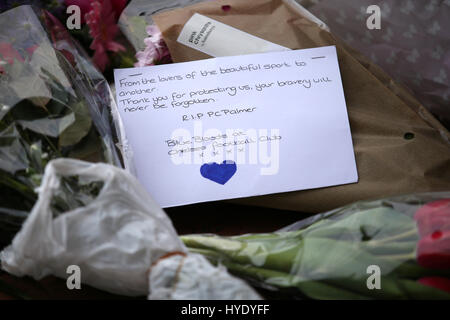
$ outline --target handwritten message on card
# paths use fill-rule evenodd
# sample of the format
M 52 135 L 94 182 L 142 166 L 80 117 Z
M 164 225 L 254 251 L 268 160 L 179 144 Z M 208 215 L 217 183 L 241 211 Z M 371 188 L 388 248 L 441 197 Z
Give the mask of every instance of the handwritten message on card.
M 192 62 L 115 70 L 115 81 L 118 109 L 124 125 L 138 179 L 162 207 L 167 207 L 192 203 L 317 188 L 356 182 L 358 178 L 347 112 L 335 46 L 310 49 L 216 58 Z

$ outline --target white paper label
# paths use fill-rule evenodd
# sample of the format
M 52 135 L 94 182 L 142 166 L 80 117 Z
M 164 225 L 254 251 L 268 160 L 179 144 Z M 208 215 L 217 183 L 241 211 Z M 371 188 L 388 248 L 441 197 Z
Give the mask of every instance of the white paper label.
M 358 178 L 346 106 L 335 46 L 319 48 L 206 59 L 200 61 L 115 70 L 115 80 L 118 106 L 133 153 L 137 177 L 149 192 L 162 207 L 316 188 L 356 182 Z
M 178 42 L 212 56 L 215 57 L 239 55 L 255 53 L 272 52 L 290 50 L 290 49 L 273 43 L 257 37 L 197 13 L 195 13 L 184 26 L 177 40 Z

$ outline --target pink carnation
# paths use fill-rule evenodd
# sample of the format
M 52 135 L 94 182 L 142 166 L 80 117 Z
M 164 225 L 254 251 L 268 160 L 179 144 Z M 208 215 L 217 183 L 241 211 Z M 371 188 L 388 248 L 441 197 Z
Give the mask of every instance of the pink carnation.
M 139 60 L 135 63 L 135 67 L 140 67 L 154 65 L 160 63 L 167 63 L 171 60 L 169 51 L 162 37 L 162 33 L 160 31 L 157 26 L 151 25 L 146 28 L 147 33 L 150 37 L 145 38 L 144 41 L 146 48 L 142 51 L 138 51 L 136 54 L 136 59 Z

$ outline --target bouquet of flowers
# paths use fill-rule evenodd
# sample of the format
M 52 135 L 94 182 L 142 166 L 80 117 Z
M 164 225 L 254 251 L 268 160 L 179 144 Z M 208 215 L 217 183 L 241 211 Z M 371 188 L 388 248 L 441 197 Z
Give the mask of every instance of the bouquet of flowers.
M 41 9 L 50 13 L 64 25 L 70 21 L 71 27 L 66 31 L 81 44 L 91 58 L 94 65 L 109 78 L 114 67 L 130 67 L 133 65 L 135 52 L 121 33 L 117 24 L 118 20 L 128 1 L 126 0 L 54 0 L 50 1 L 32 0 L 16 0 L 12 1 L 3 1 L 0 5 L 0 13 L 7 10 L 23 5 L 32 5 L 36 9 Z M 68 10 L 72 6 L 77 6 L 79 10 L 73 11 L 72 9 Z
M 16 276 L 29 275 L 38 280 L 50 274 L 65 278 L 67 266 L 75 264 L 83 269 L 83 282 L 107 291 L 134 296 L 147 294 L 150 299 L 229 298 L 256 299 L 261 298 L 246 282 L 231 276 L 226 269 L 259 288 L 299 298 L 322 299 L 422 299 L 437 298 L 450 299 L 450 193 L 432 193 L 357 203 L 311 217 L 273 233 L 225 237 L 214 235 L 190 235 L 179 238 L 167 216 L 146 193 L 135 179 L 123 170 L 118 145 L 127 158 L 126 143 L 119 118 L 115 116 L 116 107 L 106 78 L 113 67 L 144 66 L 171 62 L 171 57 L 159 31 L 149 18 L 151 14 L 176 2 L 133 0 L 120 17 L 127 0 L 58 0 L 43 5 L 50 11 L 21 6 L 0 14 L 0 193 L 0 247 L 11 244 L 0 253 L 1 267 Z M 64 8 L 74 4 L 81 8 L 82 29 L 69 32 L 61 22 L 67 18 Z M 10 9 L 13 4 L 31 3 L 43 6 L 41 1 L 24 0 L 2 3 L 0 10 Z M 103 163 L 90 163 L 58 158 L 74 158 Z M 132 46 L 120 34 L 119 27 Z
M 2 195 L 0 202 L 0 244 L 4 245 L 10 241 L 35 203 L 37 196 L 34 190 L 40 185 L 45 166 L 52 159 L 62 157 L 78 158 L 93 161 L 102 161 L 121 166 L 121 161 L 116 145 L 118 137 L 111 115 L 111 108 L 115 103 L 106 80 L 91 63 L 88 57 L 72 38 L 57 18 L 47 11 L 34 9 L 30 6 L 21 6 L 0 14 L 0 191 Z
M 260 299 L 259 295 L 244 281 L 230 275 L 225 268 L 212 266 L 203 256 L 189 252 L 179 238 L 169 218 L 153 200 L 133 176 L 121 169 L 111 165 L 102 163 L 95 164 L 71 159 L 56 159 L 47 164 L 37 202 L 23 226 L 10 245 L 0 252 L 0 261 L 2 269 L 17 276 L 29 275 L 38 280 L 51 274 L 66 279 L 68 266 L 77 266 L 81 271 L 81 282 L 114 293 L 132 296 L 141 296 L 148 295 L 148 299 Z
M 214 235 L 191 235 L 180 237 L 191 252 L 202 254 L 213 262 L 226 266 L 231 273 L 248 280 L 256 286 L 286 294 L 292 297 L 318 299 L 450 299 L 450 193 L 437 193 L 406 196 L 367 202 L 359 202 L 300 221 L 277 232 L 269 234 L 254 234 L 230 237 L 222 237 Z

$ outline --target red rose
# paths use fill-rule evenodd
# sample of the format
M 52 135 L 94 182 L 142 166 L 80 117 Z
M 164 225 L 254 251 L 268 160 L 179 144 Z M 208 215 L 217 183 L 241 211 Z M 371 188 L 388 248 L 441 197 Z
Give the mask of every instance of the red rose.
M 450 230 L 450 199 L 444 199 L 428 203 L 418 209 L 414 216 L 415 221 L 416 220 L 419 231 L 419 234 L 422 238 L 429 235 L 436 231 Z
M 439 277 L 426 277 L 418 280 L 418 282 L 426 286 L 432 287 L 441 290 L 445 291 L 450 293 L 450 279 Z
M 422 238 L 418 243 L 417 248 L 417 260 L 418 264 L 422 266 L 427 268 L 440 269 L 446 269 L 450 268 L 450 231 L 436 231 L 432 233 L 432 234 Z

